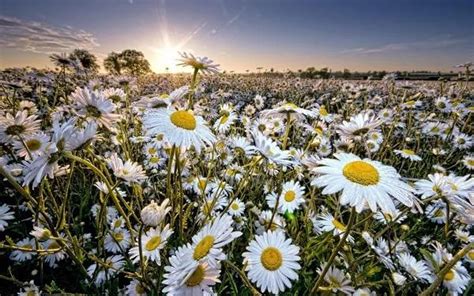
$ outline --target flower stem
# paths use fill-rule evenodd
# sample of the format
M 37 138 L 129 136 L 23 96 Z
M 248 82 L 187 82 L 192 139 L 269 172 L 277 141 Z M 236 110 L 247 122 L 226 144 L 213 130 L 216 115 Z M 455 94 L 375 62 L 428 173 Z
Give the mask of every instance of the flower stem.
M 335 249 L 333 251 L 330 257 L 318 279 L 314 285 L 311 291 L 311 295 L 316 295 L 317 291 L 330 267 L 332 264 L 337 254 L 343 246 L 347 238 L 354 223 L 356 215 L 356 212 L 354 207 L 352 207 L 348 224 L 347 225 L 346 229 L 343 235 Z

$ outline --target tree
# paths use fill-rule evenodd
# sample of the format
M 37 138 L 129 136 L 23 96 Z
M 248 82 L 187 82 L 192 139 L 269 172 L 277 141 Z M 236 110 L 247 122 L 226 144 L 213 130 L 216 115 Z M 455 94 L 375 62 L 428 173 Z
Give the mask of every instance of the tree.
M 124 72 L 131 75 L 142 75 L 151 72 L 150 64 L 145 58 L 142 52 L 136 50 L 128 49 L 119 53 L 111 52 L 104 61 L 104 67 L 108 72 L 112 74 L 116 74 L 120 75 Z
M 76 60 L 80 63 L 84 70 L 88 72 L 97 73 L 100 67 L 95 56 L 88 51 L 84 49 L 76 49 L 71 53 L 69 55 L 69 59 L 72 60 Z
M 119 75 L 121 75 L 122 69 L 122 65 L 120 55 L 119 53 L 112 52 L 104 59 L 103 63 L 105 70 L 112 74 Z
M 342 77 L 345 79 L 349 79 L 351 76 L 350 70 L 348 69 L 344 69 Z
M 121 52 L 120 56 L 122 63 L 122 68 L 127 72 L 132 75 L 142 75 L 151 72 L 150 64 L 145 58 L 142 52 L 135 50 L 128 49 Z

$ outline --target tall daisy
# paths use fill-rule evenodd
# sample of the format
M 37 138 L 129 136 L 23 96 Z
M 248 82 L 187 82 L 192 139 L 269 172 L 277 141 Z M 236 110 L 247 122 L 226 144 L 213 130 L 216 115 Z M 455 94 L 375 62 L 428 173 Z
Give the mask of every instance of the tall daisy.
M 313 170 L 321 175 L 313 179 L 311 185 L 324 188 L 322 194 L 332 194 L 342 191 L 339 201 L 343 205 L 349 205 L 356 208 L 359 213 L 368 206 L 375 213 L 379 207 L 385 212 L 395 212 L 394 198 L 410 208 L 413 204 L 412 188 L 408 185 L 400 180 L 402 178 L 393 167 L 387 166 L 377 161 L 366 159 L 361 159 L 354 154 L 340 153 L 333 154 L 337 159 L 324 159 L 319 162 L 322 165 Z
M 280 213 L 284 213 L 287 211 L 290 213 L 292 213 L 300 208 L 301 204 L 305 203 L 303 196 L 305 192 L 305 188 L 298 183 L 300 182 L 292 180 L 283 184 L 281 193 L 278 197 L 278 209 Z M 270 194 L 267 198 L 268 203 L 269 207 L 274 208 L 276 205 L 276 196 Z
M 168 223 L 162 230 L 159 228 L 151 229 L 143 235 L 142 235 L 141 239 L 142 255 L 144 259 L 156 262 L 159 265 L 161 265 L 161 261 L 160 252 L 165 246 L 169 237 L 172 235 L 173 231 L 169 226 Z M 136 247 L 131 248 L 129 252 L 130 256 L 134 263 L 140 262 L 140 251 L 138 246 L 134 246 Z
M 192 249 L 193 251 L 192 258 L 197 261 L 204 259 L 209 262 L 212 266 L 216 266 L 220 260 L 225 259 L 225 255 L 222 251 L 222 247 L 223 247 L 231 242 L 236 238 L 242 235 L 242 233 L 238 231 L 234 231 L 232 226 L 233 220 L 229 215 L 222 215 L 210 223 L 205 225 L 192 239 Z
M 24 110 L 25 111 L 18 111 L 14 116 L 8 112 L 4 116 L 0 116 L 0 142 L 7 143 L 11 142 L 14 140 L 18 140 L 22 137 L 33 134 L 39 130 L 40 126 L 40 122 L 35 115 L 28 116 L 28 111 Z
M 146 112 L 143 118 L 143 123 L 147 136 L 153 136 L 163 134 L 166 140 L 171 144 L 183 148 L 194 147 L 198 152 L 206 145 L 211 145 L 216 141 L 216 137 L 207 126 L 205 120 L 200 116 L 194 115 L 192 111 L 188 110 L 179 110 L 160 108 L 162 109 L 156 109 Z
M 296 271 L 301 268 L 299 263 L 300 259 L 298 255 L 299 251 L 299 247 L 293 245 L 291 239 L 285 239 L 284 232 L 279 232 L 267 231 L 261 235 L 257 236 L 250 243 L 243 254 L 244 260 L 250 281 L 254 282 L 259 289 L 263 292 L 267 291 L 276 294 L 292 287 L 291 281 L 298 280 L 298 275 Z

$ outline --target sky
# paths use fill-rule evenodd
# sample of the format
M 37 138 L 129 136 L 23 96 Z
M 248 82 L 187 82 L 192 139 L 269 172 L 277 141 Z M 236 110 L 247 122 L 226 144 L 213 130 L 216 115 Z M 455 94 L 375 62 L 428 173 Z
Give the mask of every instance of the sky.
M 347 68 L 352 71 L 383 70 L 418 70 L 451 71 L 454 65 L 474 60 L 474 0 L 245 0 L 16 0 L 0 0 L 0 68 L 28 66 L 53 68 L 48 56 L 52 53 L 70 52 L 75 48 L 88 49 L 101 60 L 113 51 L 117 52 L 130 48 L 142 51 L 155 72 L 180 71 L 176 64 L 177 51 L 187 51 L 199 56 L 207 56 L 219 64 L 223 70 L 239 72 L 256 71 L 257 67 L 282 71 L 304 69 L 311 66 L 318 68 L 327 67 L 335 71 Z

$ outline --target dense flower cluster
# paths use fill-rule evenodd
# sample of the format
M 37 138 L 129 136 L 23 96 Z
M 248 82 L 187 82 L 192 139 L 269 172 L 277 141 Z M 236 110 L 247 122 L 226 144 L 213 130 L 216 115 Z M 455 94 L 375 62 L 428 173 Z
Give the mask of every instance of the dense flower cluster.
M 242 75 L 221 73 L 211 59 L 182 54 L 182 65 L 195 69 L 193 76 L 181 74 L 153 75 L 140 78 L 102 75 L 88 78 L 73 73 L 18 69 L 1 72 L 0 145 L 1 200 L 0 207 L 0 253 L 5 256 L 0 271 L 5 292 L 26 295 L 75 292 L 80 293 L 139 295 L 230 295 L 288 292 L 292 295 L 343 293 L 349 295 L 415 294 L 440 291 L 459 296 L 467 292 L 474 262 L 474 180 L 469 173 L 474 169 L 473 142 L 473 87 L 466 82 L 401 82 L 390 79 L 378 81 L 304 80 L 289 74 Z

